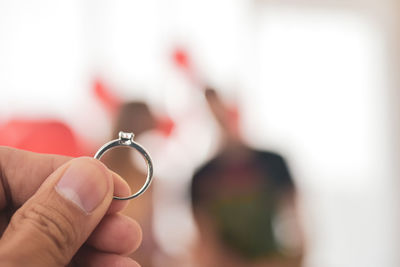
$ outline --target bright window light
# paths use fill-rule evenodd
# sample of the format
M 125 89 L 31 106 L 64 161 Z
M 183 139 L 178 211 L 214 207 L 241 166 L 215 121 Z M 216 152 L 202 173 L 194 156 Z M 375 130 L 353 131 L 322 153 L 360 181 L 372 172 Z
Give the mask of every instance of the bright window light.
M 291 9 L 276 8 L 262 10 L 257 35 L 254 72 L 259 73 L 255 83 L 250 75 L 248 84 L 254 84 L 251 93 L 245 93 L 246 122 L 244 126 L 247 138 L 255 144 L 285 152 L 289 159 L 293 172 L 302 192 L 310 247 L 305 266 L 369 266 L 395 266 L 395 255 L 390 252 L 395 241 L 394 208 L 390 198 L 394 193 L 389 185 L 396 175 L 389 164 L 390 149 L 388 145 L 389 127 L 387 123 L 386 96 L 387 82 L 384 76 L 386 64 L 385 60 L 383 38 L 369 21 L 355 14 L 318 9 Z

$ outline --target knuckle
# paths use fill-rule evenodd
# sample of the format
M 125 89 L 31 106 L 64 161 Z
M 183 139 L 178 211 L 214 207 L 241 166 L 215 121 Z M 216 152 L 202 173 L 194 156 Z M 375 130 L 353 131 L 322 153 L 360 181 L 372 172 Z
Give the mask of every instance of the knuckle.
M 69 259 L 63 258 L 73 254 L 74 244 L 77 244 L 78 234 L 71 219 L 56 208 L 37 203 L 35 203 L 28 208 L 14 214 L 19 217 L 16 221 L 19 225 L 12 225 L 13 228 L 30 226 L 32 230 L 49 243 L 48 248 L 54 259 L 64 263 Z

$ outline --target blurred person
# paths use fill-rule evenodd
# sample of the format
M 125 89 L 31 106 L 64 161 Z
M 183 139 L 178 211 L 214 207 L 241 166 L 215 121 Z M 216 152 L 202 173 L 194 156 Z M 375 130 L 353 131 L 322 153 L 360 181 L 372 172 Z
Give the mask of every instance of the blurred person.
M 135 221 L 118 213 L 125 207 L 126 203 L 113 200 L 112 195 L 122 196 L 130 193 L 129 187 L 123 179 L 108 169 L 96 159 L 83 157 L 74 159 L 64 156 L 41 154 L 5 147 L 0 147 L 0 171 L 1 175 L 0 194 L 0 266 L 38 266 L 49 267 L 82 266 L 112 267 L 123 266 L 139 267 L 137 263 L 125 255 L 135 250 L 140 245 L 141 233 L 140 228 Z
M 199 237 L 193 252 L 193 266 L 205 266 L 209 267 L 226 266 L 232 267 L 253 266 L 295 267 L 301 265 L 301 249 L 297 248 L 292 251 L 285 251 L 274 230 L 280 228 L 277 224 L 279 214 L 288 213 L 291 221 L 295 222 L 295 188 L 287 166 L 283 157 L 276 153 L 255 150 L 248 147 L 241 141 L 238 124 L 238 113 L 227 109 L 213 89 L 206 89 L 206 96 L 210 109 L 222 130 L 223 138 L 223 147 L 219 154 L 195 172 L 191 185 L 191 199 L 194 218 L 198 227 Z M 291 231 L 299 236 L 299 230 L 294 222 Z
M 143 238 L 141 247 L 137 249 L 133 256 L 142 266 L 147 267 L 154 266 L 153 259 L 159 253 L 159 248 L 154 238 L 153 229 L 153 188 L 149 187 L 146 193 L 135 199 L 135 201 L 130 201 L 123 213 L 134 218 L 138 221 L 142 228 L 143 232 Z M 121 105 L 118 113 L 112 135 L 114 138 L 118 135 L 119 131 L 132 132 L 135 134 L 135 139 L 143 133 L 156 127 L 156 120 L 149 108 L 145 103 L 139 102 L 129 102 Z M 137 191 L 145 184 L 146 173 L 135 164 L 132 151 L 128 148 L 118 148 L 111 151 L 104 155 L 102 160 L 108 167 L 122 176 L 128 183 L 132 191 Z

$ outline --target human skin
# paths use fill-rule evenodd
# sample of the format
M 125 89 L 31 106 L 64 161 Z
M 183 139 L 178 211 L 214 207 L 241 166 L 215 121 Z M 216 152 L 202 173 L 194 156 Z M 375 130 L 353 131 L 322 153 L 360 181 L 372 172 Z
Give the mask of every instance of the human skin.
M 140 244 L 142 235 L 141 230 L 136 221 L 119 213 L 126 206 L 127 202 L 112 199 L 112 195 L 125 196 L 130 194 L 129 186 L 120 176 L 110 170 L 99 161 L 92 158 L 84 157 L 75 159 L 63 156 L 40 154 L 0 146 L 0 260 L 1 266 L 90 266 L 140 266 L 127 256 L 137 249 Z

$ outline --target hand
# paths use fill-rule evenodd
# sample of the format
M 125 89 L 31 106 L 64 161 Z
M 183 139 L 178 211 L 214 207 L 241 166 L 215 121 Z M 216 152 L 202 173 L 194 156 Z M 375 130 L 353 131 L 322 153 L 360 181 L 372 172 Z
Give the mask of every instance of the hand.
M 4 147 L 0 147 L 0 236 L 0 265 L 13 267 L 20 266 L 94 266 L 98 267 L 107 266 L 139 266 L 136 262 L 125 256 L 135 250 L 141 242 L 141 230 L 138 224 L 130 218 L 117 213 L 125 207 L 127 201 L 112 201 L 113 194 L 121 196 L 130 195 L 128 184 L 120 177 L 106 168 L 100 161 L 90 158 L 79 158 L 73 159 L 61 156 L 40 154 Z

